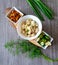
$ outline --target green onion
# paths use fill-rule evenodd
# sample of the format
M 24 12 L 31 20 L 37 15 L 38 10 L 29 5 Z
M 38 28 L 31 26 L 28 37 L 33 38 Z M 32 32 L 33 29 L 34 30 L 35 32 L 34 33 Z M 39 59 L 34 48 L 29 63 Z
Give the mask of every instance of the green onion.
M 50 13 L 54 15 L 53 11 L 44 3 L 41 1 L 39 0 L 37 0 L 41 2 L 39 3 L 43 3 L 43 6 L 48 10 L 49 10 Z
M 35 3 L 31 0 L 27 0 L 27 1 L 32 8 L 35 13 L 39 18 L 40 20 L 44 21 L 44 19 L 40 12 L 37 8 Z
M 53 15 L 54 16 L 52 11 L 42 2 L 39 0 L 39 1 L 46 10 L 51 17 L 51 19 L 53 19 Z
M 53 14 L 51 10 L 46 6 L 45 6 L 44 2 L 43 4 L 40 0 L 34 0 L 35 3 L 38 7 L 48 18 L 49 19 L 53 19 Z
M 38 16 L 40 20 L 44 21 L 44 19 L 41 13 L 43 13 L 47 18 L 51 20 L 52 19 L 54 18 L 54 14 L 51 9 L 47 6 L 40 0 L 27 0 L 27 1 L 34 11 L 37 16 Z M 40 11 L 41 11 L 41 12 L 40 13 Z

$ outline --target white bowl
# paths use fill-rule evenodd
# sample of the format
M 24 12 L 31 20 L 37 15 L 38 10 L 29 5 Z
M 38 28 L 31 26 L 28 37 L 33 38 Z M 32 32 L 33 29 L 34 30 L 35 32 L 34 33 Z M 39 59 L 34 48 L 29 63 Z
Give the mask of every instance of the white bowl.
M 20 37 L 26 40 L 30 40 L 34 39 L 38 37 L 42 31 L 42 24 L 40 20 L 35 16 L 31 15 L 27 15 L 22 17 L 18 20 L 17 25 L 17 32 Z M 21 31 L 21 22 L 23 22 L 27 19 L 29 19 L 30 18 L 36 21 L 38 25 L 39 30 L 37 34 L 35 36 L 31 37 L 27 37 L 23 35 L 20 31 Z

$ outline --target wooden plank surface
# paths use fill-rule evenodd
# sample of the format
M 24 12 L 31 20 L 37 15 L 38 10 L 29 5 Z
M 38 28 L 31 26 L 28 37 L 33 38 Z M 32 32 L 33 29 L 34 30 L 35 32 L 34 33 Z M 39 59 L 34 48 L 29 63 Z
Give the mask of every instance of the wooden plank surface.
M 15 28 L 14 30 L 10 25 L 8 21 L 5 17 L 5 16 L 4 12 L 5 8 L 14 6 L 21 10 L 23 13 L 27 14 L 31 14 L 35 15 L 31 8 L 30 7 L 27 3 L 26 0 L 0 0 L 0 65 L 58 65 L 58 62 L 52 62 L 50 63 L 42 58 L 38 59 L 38 58 L 32 60 L 28 58 L 24 55 L 22 54 L 23 55 L 14 56 L 7 51 L 8 50 L 4 48 L 4 44 L 8 41 L 12 39 L 17 39 L 18 37 L 18 35 L 16 31 L 15 32 Z M 54 11 L 56 15 L 55 14 L 55 19 L 51 21 L 50 21 L 46 18 L 45 17 L 46 21 L 44 22 L 43 23 L 43 30 L 50 34 L 54 39 L 54 40 L 51 47 L 50 46 L 47 50 L 43 50 L 43 52 L 52 58 L 57 58 L 58 56 L 58 0 L 43 0 L 43 2 L 45 2 L 48 6 L 52 8 L 53 11 L 54 9 Z

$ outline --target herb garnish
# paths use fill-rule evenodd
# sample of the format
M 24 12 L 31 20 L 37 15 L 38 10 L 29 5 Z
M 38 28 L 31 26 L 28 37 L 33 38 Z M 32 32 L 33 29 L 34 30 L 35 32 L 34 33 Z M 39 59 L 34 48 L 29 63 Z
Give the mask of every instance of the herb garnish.
M 6 48 L 11 52 L 16 55 L 18 55 L 21 51 L 21 53 L 25 53 L 31 58 L 35 58 L 38 57 L 36 58 L 42 57 L 46 60 L 51 62 L 58 61 L 58 59 L 53 60 L 53 59 L 50 58 L 44 54 L 43 53 L 40 48 L 39 48 L 28 41 L 26 40 L 22 40 L 18 39 L 20 40 L 14 41 L 14 40 L 6 43 L 5 45 L 5 49 Z

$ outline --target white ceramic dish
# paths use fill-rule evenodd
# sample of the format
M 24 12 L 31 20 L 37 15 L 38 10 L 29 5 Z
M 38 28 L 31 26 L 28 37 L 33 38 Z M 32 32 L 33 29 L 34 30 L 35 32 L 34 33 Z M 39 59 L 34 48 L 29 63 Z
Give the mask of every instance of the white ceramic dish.
M 42 31 L 42 24 L 40 20 L 35 16 L 31 15 L 27 15 L 22 17 L 18 20 L 17 25 L 16 29 L 17 27 L 17 32 L 20 37 L 27 40 L 31 40 L 37 38 L 40 34 Z M 29 19 L 30 18 L 36 21 L 38 25 L 39 30 L 37 34 L 36 35 L 32 37 L 28 37 L 24 36 L 21 32 L 21 22 L 23 22 L 27 19 Z
M 15 7 L 12 7 L 6 15 L 6 18 L 11 22 L 14 24 L 17 24 L 11 20 L 11 19 L 7 17 L 12 10 L 15 10 L 21 14 L 21 18 L 24 14 Z M 19 19 L 20 19 L 20 18 L 19 17 Z
M 43 31 L 41 32 L 46 33 L 44 34 L 50 37 L 50 42 L 49 40 L 50 44 L 53 40 L 53 39 L 50 35 Z M 44 46 L 46 47 L 41 47 L 44 49 L 45 49 L 49 46 Z M 52 45 L 52 44 L 51 43 L 51 45 Z

